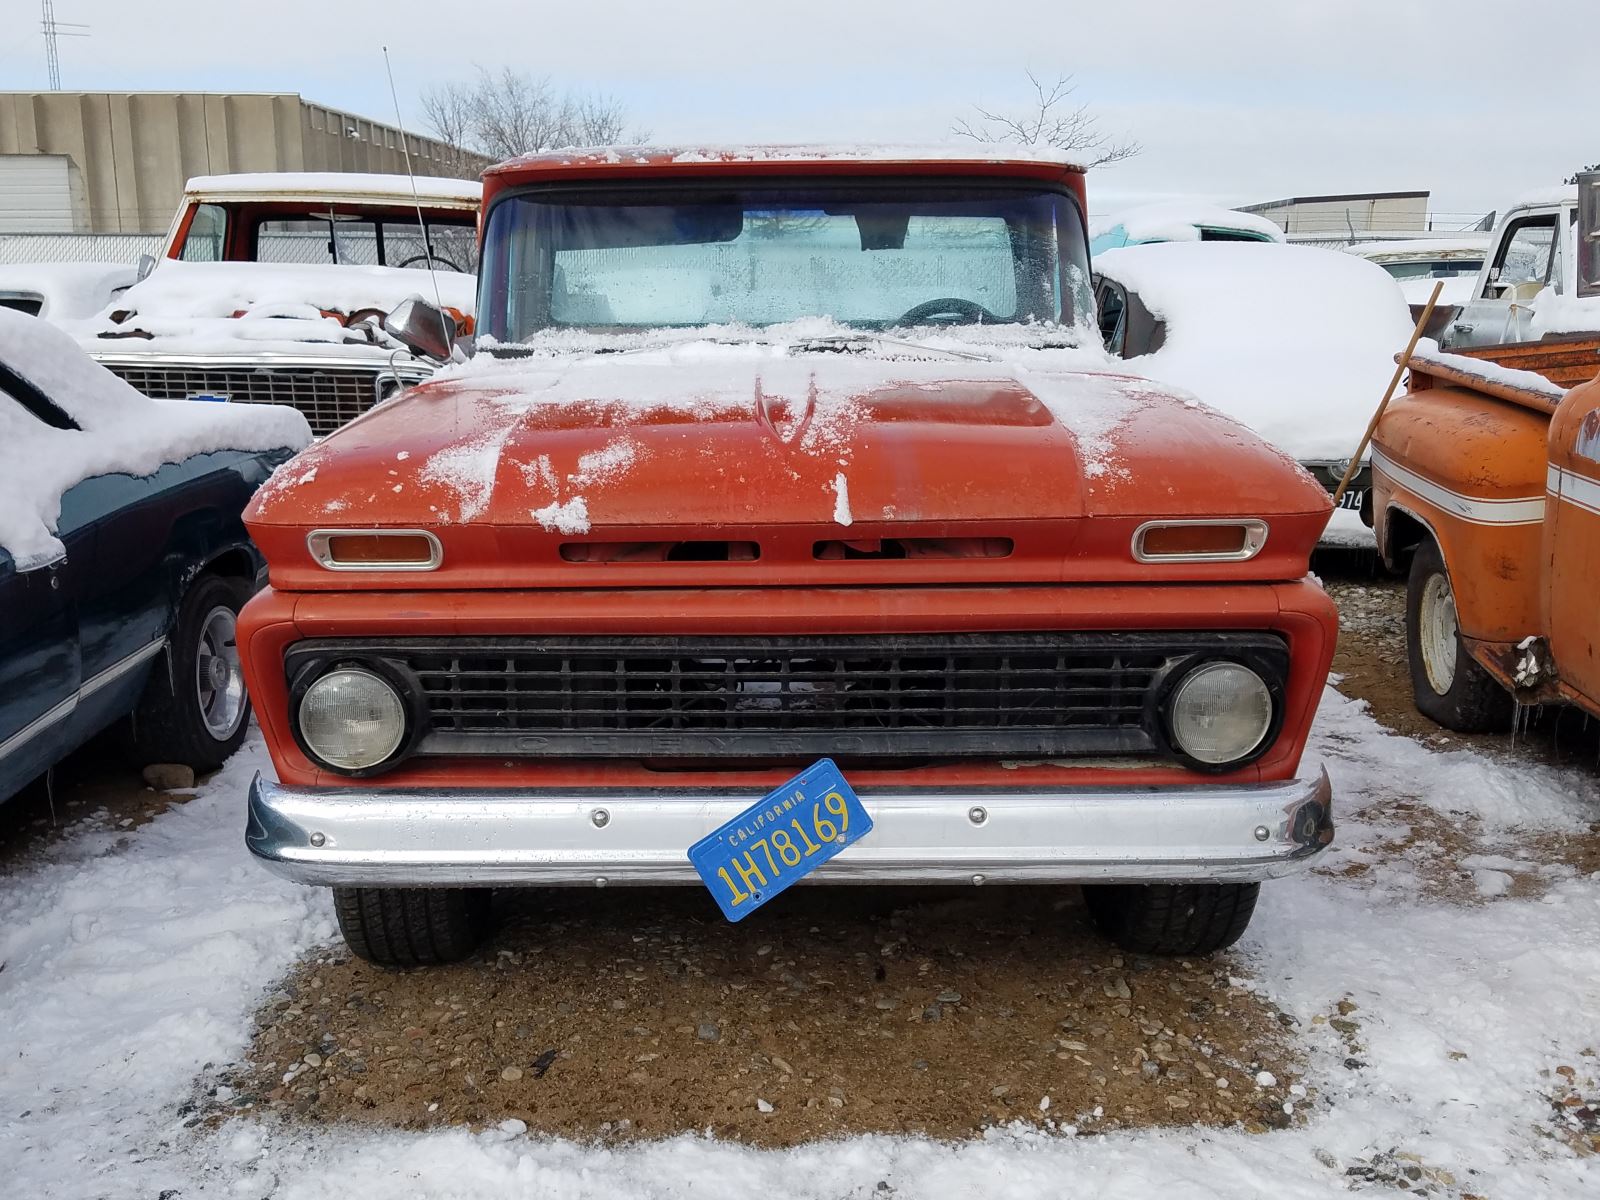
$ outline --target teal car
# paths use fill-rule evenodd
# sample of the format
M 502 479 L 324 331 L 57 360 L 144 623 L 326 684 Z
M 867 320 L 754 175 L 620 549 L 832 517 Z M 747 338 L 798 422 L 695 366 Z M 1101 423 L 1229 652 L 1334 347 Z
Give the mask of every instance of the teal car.
M 216 768 L 243 742 L 249 711 L 234 640 L 235 615 L 264 578 L 263 560 L 246 534 L 240 515 L 257 488 L 310 437 L 303 418 L 293 410 L 256 406 L 255 412 L 171 402 L 196 414 L 179 420 L 92 363 L 69 337 L 35 317 L 0 311 L 0 803 L 9 798 L 99 732 L 127 718 L 137 763 L 184 763 L 198 772 Z

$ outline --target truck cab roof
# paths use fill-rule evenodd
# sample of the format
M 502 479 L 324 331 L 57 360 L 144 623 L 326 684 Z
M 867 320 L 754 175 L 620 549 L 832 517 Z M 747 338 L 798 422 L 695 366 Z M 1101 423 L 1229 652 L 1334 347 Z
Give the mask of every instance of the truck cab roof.
M 325 172 L 272 172 L 199 176 L 190 179 L 185 188 L 185 200 L 225 201 L 229 200 L 286 201 L 310 198 L 340 202 L 412 203 L 416 199 L 431 207 L 454 207 L 476 209 L 481 201 L 482 185 L 478 181 L 447 178 L 417 177 L 393 174 Z

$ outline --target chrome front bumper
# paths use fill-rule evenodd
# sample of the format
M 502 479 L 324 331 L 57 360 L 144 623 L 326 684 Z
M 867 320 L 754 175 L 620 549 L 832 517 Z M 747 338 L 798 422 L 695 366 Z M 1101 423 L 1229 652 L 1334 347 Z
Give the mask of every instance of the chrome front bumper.
M 1332 840 L 1331 788 L 1325 771 L 1310 765 L 1294 781 L 1246 786 L 1024 790 L 873 791 L 862 798 L 875 823 L 871 834 L 811 874 L 808 883 L 1024 883 L 1256 881 L 1281 876 L 1303 867 Z M 669 884 L 698 882 L 686 856 L 687 847 L 761 798 L 756 792 L 587 792 L 579 794 L 361 789 L 306 789 L 280 786 L 256 776 L 249 791 L 247 846 L 272 871 L 302 883 L 342 886 L 503 886 Z

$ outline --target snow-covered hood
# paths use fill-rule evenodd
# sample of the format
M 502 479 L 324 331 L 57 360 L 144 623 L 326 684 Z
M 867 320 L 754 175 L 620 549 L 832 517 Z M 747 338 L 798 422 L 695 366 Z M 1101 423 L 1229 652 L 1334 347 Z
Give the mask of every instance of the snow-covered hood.
M 311 440 L 305 417 L 291 408 L 271 405 L 223 405 L 151 400 L 87 358 L 67 334 L 36 318 L 0 308 L 0 360 L 45 395 L 80 427 L 74 430 L 50 427 L 0 391 L 0 546 L 23 571 L 52 560 L 64 553 L 56 532 L 62 495 L 77 483 L 97 475 L 119 473 L 143 476 L 193 455 L 228 450 L 251 452 L 300 449 Z
M 1405 348 L 1414 324 L 1398 283 L 1379 266 L 1346 253 L 1304 246 L 1211 243 L 1132 246 L 1107 252 L 1095 260 L 1096 271 L 1135 293 L 1154 316 L 1165 323 L 1165 341 L 1157 351 L 1127 361 L 1127 369 L 1192 392 L 1207 404 L 1239 420 L 1300 461 L 1339 460 L 1352 454 L 1394 371 L 1394 356 Z
M 263 489 L 247 518 L 277 569 L 269 528 L 368 522 L 438 529 L 448 543 L 462 526 L 527 532 L 539 539 L 635 540 L 737 538 L 740 530 L 790 531 L 809 557 L 814 540 L 905 536 L 1013 537 L 1020 528 L 1049 528 L 1059 550 L 1078 537 L 1086 517 L 1293 516 L 1304 519 L 1307 550 L 1327 515 L 1327 496 L 1310 478 L 1239 425 L 1170 390 L 1120 373 L 1096 351 L 1040 351 L 988 361 L 880 347 L 855 353 L 702 341 L 637 353 L 521 360 L 477 359 L 376 409 L 307 452 Z M 530 560 L 500 539 L 501 587 Z M 1129 533 L 1105 527 L 1119 562 L 1131 568 Z M 1281 547 L 1292 555 L 1298 540 L 1286 525 Z
M 307 345 L 398 348 L 380 329 L 378 319 L 352 320 L 365 314 L 377 318 L 412 296 L 441 301 L 465 318 L 474 314 L 476 277 L 453 271 L 367 266 L 187 262 L 168 260 L 92 319 L 68 327 L 85 347 L 95 352 L 205 353 L 302 349 Z

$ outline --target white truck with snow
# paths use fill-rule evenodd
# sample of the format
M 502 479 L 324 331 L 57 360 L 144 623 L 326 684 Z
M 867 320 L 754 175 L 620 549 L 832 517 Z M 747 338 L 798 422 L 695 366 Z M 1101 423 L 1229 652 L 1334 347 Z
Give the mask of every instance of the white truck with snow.
M 190 180 L 161 256 L 143 278 L 94 318 L 68 326 L 95 359 L 151 398 L 286 404 L 301 410 L 318 436 L 331 432 L 394 393 L 431 376 L 435 364 L 413 355 L 382 330 L 383 318 L 402 301 L 417 295 L 443 307 L 459 335 L 471 334 L 476 285 L 476 225 L 482 187 L 476 181 L 337 173 L 281 173 L 203 177 Z
M 1439 341 L 1444 348 L 1453 349 L 1540 340 L 1548 336 L 1593 331 L 1593 311 L 1575 303 L 1580 298 L 1577 223 L 1581 186 L 1574 184 L 1525 195 L 1514 202 L 1498 221 L 1487 255 L 1472 291 L 1442 329 Z

